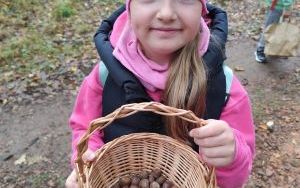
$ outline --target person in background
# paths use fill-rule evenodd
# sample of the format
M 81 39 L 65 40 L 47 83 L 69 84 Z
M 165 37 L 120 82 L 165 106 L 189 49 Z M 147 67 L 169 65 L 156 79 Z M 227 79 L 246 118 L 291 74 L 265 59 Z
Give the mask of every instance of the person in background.
M 294 0 L 265 0 L 266 6 L 267 6 L 269 10 L 267 12 L 265 19 L 264 27 L 263 30 L 265 30 L 269 25 L 273 24 L 278 23 L 283 13 L 283 10 L 290 8 L 290 7 L 294 2 Z M 264 52 L 265 46 L 265 42 L 263 34 L 263 31 L 260 35 L 259 42 L 258 40 L 257 47 L 255 53 L 255 60 L 259 63 L 267 63 L 267 58 Z

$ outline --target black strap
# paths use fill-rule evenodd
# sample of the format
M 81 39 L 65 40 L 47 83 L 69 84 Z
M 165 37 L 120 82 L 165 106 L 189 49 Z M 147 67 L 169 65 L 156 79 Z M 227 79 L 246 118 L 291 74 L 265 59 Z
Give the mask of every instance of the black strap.
M 107 19 L 103 20 L 98 30 L 94 36 L 94 40 L 96 45 L 97 50 L 103 62 L 108 70 L 109 74 L 113 75 L 112 78 L 117 85 L 125 90 L 126 94 L 126 101 L 132 103 L 132 102 L 149 101 L 151 100 L 146 93 L 143 87 L 139 82 L 137 78 L 120 63 L 112 54 L 113 48 L 110 42 L 109 37 L 109 33 L 113 30 L 113 25 L 116 20 L 125 10 L 125 6 L 123 5 Z

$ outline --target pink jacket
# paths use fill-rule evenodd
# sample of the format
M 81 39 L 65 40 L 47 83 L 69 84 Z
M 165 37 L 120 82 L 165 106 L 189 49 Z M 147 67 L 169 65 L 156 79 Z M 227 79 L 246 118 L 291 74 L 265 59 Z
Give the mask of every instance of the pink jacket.
M 252 168 L 252 163 L 255 151 L 255 137 L 253 121 L 252 119 L 250 102 L 246 92 L 236 77 L 234 76 L 230 90 L 230 98 L 223 110 L 220 119 L 226 121 L 233 129 L 236 140 L 236 155 L 233 163 L 225 168 L 218 168 L 216 172 L 218 185 L 221 187 L 241 187 L 242 185 L 247 179 Z M 96 118 L 102 117 L 102 97 L 103 87 L 100 82 L 99 77 L 99 65 L 96 65 L 92 71 L 84 80 L 82 84 L 72 113 L 69 121 L 69 125 L 72 130 L 72 164 L 73 164 L 77 154 L 76 145 L 87 129 L 90 121 Z M 89 139 L 89 148 L 94 151 L 103 146 L 102 133 L 98 132 Z M 147 90 L 148 94 L 156 101 L 160 101 L 161 94 L 159 90 L 155 92 Z

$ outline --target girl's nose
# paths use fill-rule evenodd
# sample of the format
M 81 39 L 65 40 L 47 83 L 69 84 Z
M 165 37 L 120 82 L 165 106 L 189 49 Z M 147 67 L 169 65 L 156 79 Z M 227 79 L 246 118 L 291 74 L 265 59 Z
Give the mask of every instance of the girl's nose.
M 172 3 L 172 0 L 165 0 L 167 1 L 162 1 L 162 3 L 161 3 L 157 14 L 157 18 L 162 21 L 167 22 L 172 21 L 176 19 L 176 12 L 175 8 Z

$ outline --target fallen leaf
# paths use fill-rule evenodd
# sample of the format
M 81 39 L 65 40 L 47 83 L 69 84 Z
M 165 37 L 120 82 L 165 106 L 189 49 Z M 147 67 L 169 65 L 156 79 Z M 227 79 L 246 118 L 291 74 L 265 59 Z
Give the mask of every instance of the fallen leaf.
M 294 145 L 297 145 L 297 143 L 295 139 L 293 139 L 292 142 Z
M 45 157 L 36 155 L 37 156 L 27 157 L 27 161 L 28 165 L 32 165 L 32 164 L 41 162 L 46 161 L 47 161 L 47 157 L 46 159 Z
M 265 130 L 267 130 L 268 129 L 266 125 L 264 124 L 260 125 L 259 127 Z
M 25 164 L 26 162 L 26 154 L 22 154 L 20 158 L 15 161 L 14 164 L 17 165 Z
M 245 71 L 245 69 L 243 67 L 237 66 L 233 68 L 235 69 L 233 70 L 238 71 Z

